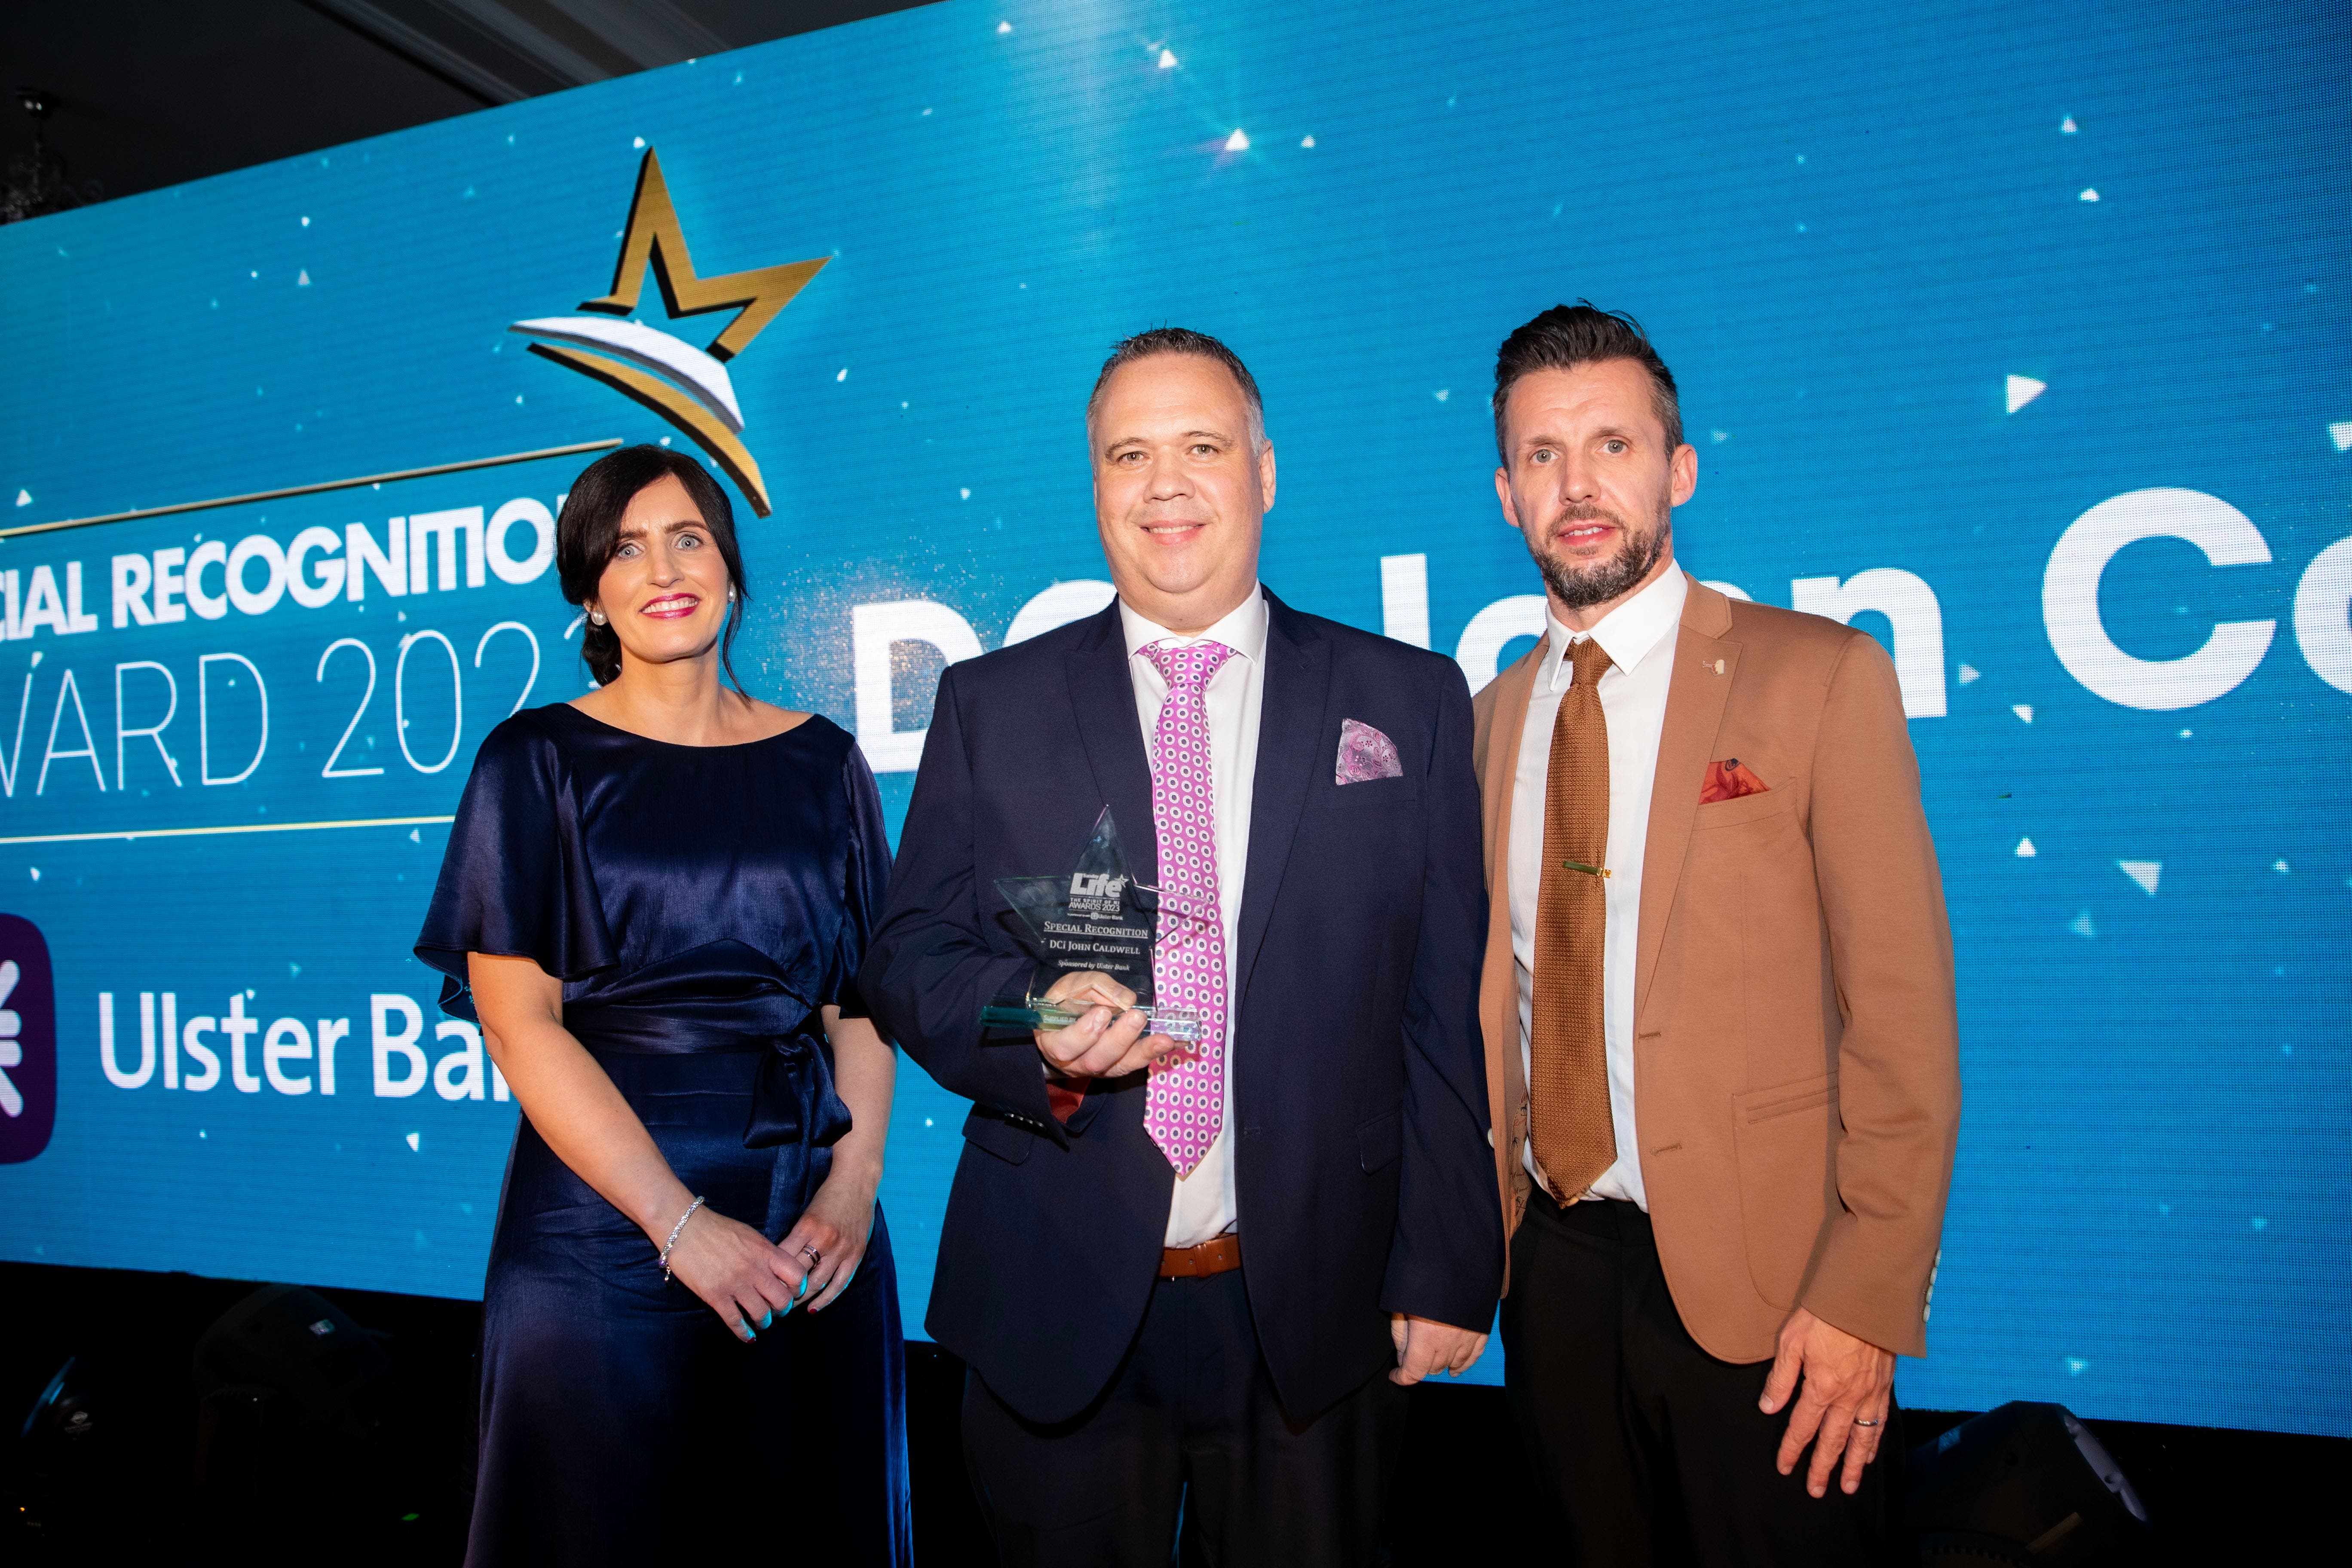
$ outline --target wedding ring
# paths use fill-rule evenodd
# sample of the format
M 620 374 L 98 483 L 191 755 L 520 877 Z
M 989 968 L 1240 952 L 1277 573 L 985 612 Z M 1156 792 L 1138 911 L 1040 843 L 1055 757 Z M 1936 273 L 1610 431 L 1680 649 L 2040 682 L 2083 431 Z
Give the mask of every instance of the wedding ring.
M 801 1256 L 807 1259 L 808 1271 L 813 1272 L 821 1266 L 823 1259 L 822 1251 L 810 1245 L 804 1245 L 800 1250 Z
M 1882 1424 L 1881 1418 L 1864 1418 L 1856 1416 L 1852 1424 L 1857 1426 L 1875 1427 Z

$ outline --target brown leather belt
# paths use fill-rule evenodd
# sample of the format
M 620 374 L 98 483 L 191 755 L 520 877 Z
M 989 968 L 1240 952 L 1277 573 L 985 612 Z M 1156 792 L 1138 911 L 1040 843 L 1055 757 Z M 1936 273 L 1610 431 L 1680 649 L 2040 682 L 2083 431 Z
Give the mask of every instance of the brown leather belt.
M 1159 1276 L 1164 1279 L 1204 1277 L 1239 1269 L 1243 1263 L 1237 1234 L 1229 1232 L 1197 1246 L 1184 1248 L 1164 1247 Z

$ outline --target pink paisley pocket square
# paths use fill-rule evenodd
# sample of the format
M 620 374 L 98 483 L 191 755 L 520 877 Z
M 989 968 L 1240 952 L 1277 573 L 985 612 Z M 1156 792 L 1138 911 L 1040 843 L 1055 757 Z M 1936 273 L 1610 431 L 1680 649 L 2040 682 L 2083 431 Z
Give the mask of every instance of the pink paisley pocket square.
M 1402 770 L 1398 751 L 1393 742 L 1380 730 L 1352 719 L 1344 720 L 1335 768 L 1335 783 L 1341 785 L 1402 776 Z

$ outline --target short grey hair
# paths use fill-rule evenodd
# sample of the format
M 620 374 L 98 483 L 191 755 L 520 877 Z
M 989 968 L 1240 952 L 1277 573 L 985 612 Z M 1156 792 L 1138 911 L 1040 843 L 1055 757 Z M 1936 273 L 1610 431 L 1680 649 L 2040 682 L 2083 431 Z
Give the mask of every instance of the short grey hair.
M 1253 451 L 1263 450 L 1267 444 L 1261 395 L 1254 377 L 1240 358 L 1223 342 L 1208 334 L 1180 327 L 1158 327 L 1129 337 L 1116 343 L 1097 376 L 1087 405 L 1087 422 L 1090 434 L 1108 382 L 1116 371 L 1134 362 L 1160 355 L 1179 354 L 1212 360 L 1228 371 L 1242 391 L 1248 412 Z

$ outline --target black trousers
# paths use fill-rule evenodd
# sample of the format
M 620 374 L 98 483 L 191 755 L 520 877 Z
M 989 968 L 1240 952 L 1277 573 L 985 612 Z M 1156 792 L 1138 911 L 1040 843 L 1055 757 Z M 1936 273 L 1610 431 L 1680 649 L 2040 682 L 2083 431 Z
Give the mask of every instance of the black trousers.
M 1648 1215 L 1630 1202 L 1597 1201 L 1559 1206 L 1538 1188 L 1511 1246 L 1511 1290 L 1501 1306 L 1508 1398 L 1537 1479 L 1539 1507 L 1567 1549 L 1556 1561 L 1591 1565 L 1704 1564 L 1876 1564 L 1887 1560 L 1895 1482 L 1904 1460 L 1899 1413 L 1890 1407 L 1882 1446 L 1855 1495 L 1843 1494 L 1835 1471 L 1824 1498 L 1805 1491 L 1810 1448 L 1789 1477 L 1779 1474 L 1776 1456 L 1794 1402 L 1771 1416 L 1758 1408 L 1770 1363 L 1738 1364 L 1712 1358 L 1687 1333 L 1667 1290 Z
M 1026 1420 L 998 1398 L 975 1372 L 968 1379 L 961 1422 L 967 1468 L 1007 1568 L 1069 1564 L 1169 1568 L 1181 1522 L 1188 1547 L 1219 1568 L 1264 1563 L 1299 1568 L 1354 1568 L 1376 1561 L 1385 1495 L 1401 1451 L 1407 1413 L 1406 1392 L 1378 1373 L 1332 1408 L 1301 1421 L 1282 1409 L 1261 1353 L 1240 1270 L 1202 1278 L 1158 1281 L 1139 1334 L 1105 1394 L 1076 1418 L 1048 1426 Z

